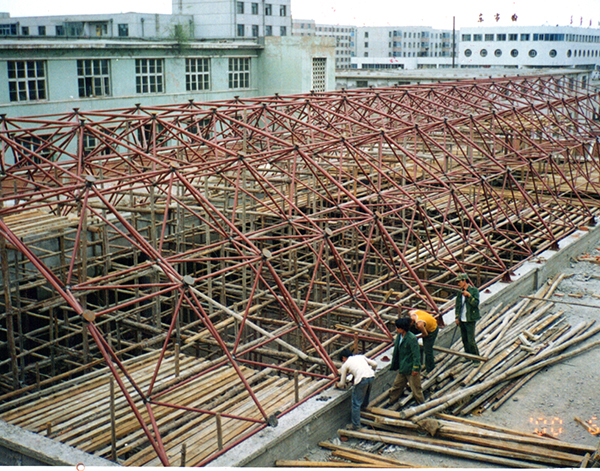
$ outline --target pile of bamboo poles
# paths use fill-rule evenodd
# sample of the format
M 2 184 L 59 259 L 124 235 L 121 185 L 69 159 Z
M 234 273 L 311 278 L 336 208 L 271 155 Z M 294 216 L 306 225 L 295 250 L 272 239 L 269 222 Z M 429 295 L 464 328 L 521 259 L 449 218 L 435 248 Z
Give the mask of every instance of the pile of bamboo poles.
M 370 467 L 381 468 L 416 468 L 420 466 L 398 460 L 391 456 L 384 456 L 378 453 L 364 451 L 348 446 L 338 445 L 328 442 L 322 442 L 318 445 L 332 451 L 331 458 L 327 461 L 289 460 L 277 460 L 274 464 L 278 467 L 311 467 L 334 468 L 340 467 L 347 468 L 357 467 L 358 468 Z
M 454 354 L 439 355 L 436 367 L 422 383 L 427 400 L 424 404 L 404 409 L 399 415 L 404 419 L 420 420 L 438 412 L 446 411 L 456 415 L 465 415 L 490 408 L 495 411 L 522 386 L 542 369 L 600 345 L 600 339 L 564 353 L 570 347 L 580 344 L 600 331 L 600 326 L 593 326 L 593 321 L 572 326 L 568 324 L 562 312 L 547 314 L 554 304 L 548 300 L 564 277 L 562 273 L 552 281 L 547 282 L 534 296 L 525 298 L 512 307 L 504 309 L 499 304 L 477 324 L 478 332 L 476 337 L 482 361 L 476 363 Z M 372 402 L 373 406 L 388 405 L 387 392 Z M 397 407 L 404 407 L 412 401 L 412 394 L 400 401 Z M 452 347 L 453 352 L 461 349 L 460 339 Z
M 341 436 L 401 446 L 421 451 L 438 453 L 508 467 L 517 468 L 578 467 L 584 463 L 596 463 L 590 457 L 597 457 L 598 450 L 592 447 L 560 441 L 556 439 L 518 431 L 440 413 L 435 419 L 429 418 L 417 423 L 401 419 L 399 412 L 376 408 L 372 408 L 370 412 L 364 413 L 362 423 L 373 428 L 356 430 L 339 430 Z M 427 432 L 430 436 L 424 436 L 423 432 Z

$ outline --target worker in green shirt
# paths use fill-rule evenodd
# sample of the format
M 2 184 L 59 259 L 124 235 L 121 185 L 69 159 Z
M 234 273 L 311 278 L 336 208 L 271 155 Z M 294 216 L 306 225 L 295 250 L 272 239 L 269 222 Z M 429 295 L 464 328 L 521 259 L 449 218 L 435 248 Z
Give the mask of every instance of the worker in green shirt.
M 467 274 L 461 273 L 456 278 L 458 286 L 460 290 L 457 294 L 455 302 L 455 312 L 456 324 L 460 327 L 461 336 L 465 352 L 470 354 L 479 355 L 479 351 L 475 339 L 475 324 L 480 319 L 479 302 L 479 290 L 470 284 Z
M 410 330 L 412 320 L 408 317 L 401 317 L 395 321 L 397 335 L 394 342 L 394 347 L 390 369 L 397 372 L 394 382 L 389 392 L 389 403 L 391 405 L 398 401 L 408 384 L 416 401 L 419 403 L 425 402 L 422 390 L 420 377 L 421 361 L 421 356 L 417 338 Z

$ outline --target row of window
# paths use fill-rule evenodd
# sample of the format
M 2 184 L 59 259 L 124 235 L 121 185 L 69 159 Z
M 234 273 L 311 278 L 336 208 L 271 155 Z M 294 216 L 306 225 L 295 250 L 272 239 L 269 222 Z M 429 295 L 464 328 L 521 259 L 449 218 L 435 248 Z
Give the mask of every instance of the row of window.
M 32 60 L 28 61 L 7 61 L 9 96 L 11 102 L 43 100 L 47 99 L 47 75 L 46 60 Z M 111 96 L 111 59 L 82 59 L 76 61 L 78 86 L 78 93 L 80 98 Z M 164 59 L 135 59 L 135 75 L 136 93 L 140 94 L 159 93 L 165 93 L 164 64 Z M 186 91 L 198 91 L 210 89 L 210 58 L 187 58 L 185 66 Z M 228 89 L 242 89 L 250 87 L 250 58 L 229 58 L 228 71 Z
M 245 6 L 245 2 L 237 1 L 236 4 L 236 10 L 237 14 L 245 14 L 246 10 Z M 264 16 L 273 16 L 273 4 L 264 4 Z M 250 14 L 255 15 L 259 15 L 259 3 L 255 2 L 251 2 L 250 5 L 251 5 Z M 287 16 L 287 5 L 279 5 L 279 16 L 283 17 Z
M 83 22 L 69 22 L 62 25 L 55 25 L 55 36 L 68 37 L 96 36 L 100 37 L 108 35 L 108 22 L 96 22 L 87 24 L 86 29 Z M 16 36 L 19 34 L 18 25 L 16 24 L 0 24 L 0 36 Z M 125 23 L 118 25 L 118 37 L 129 37 L 129 25 Z M 21 26 L 20 33 L 21 36 L 30 36 L 33 32 L 29 26 Z M 41 25 L 37 27 L 37 36 L 47 36 L 47 26 Z
M 599 53 L 598 50 L 593 51 L 589 50 L 585 51 L 579 50 L 571 51 L 573 50 L 568 50 L 566 54 L 567 57 L 598 57 Z M 533 58 L 537 56 L 537 50 L 531 48 L 528 53 L 529 57 Z M 557 52 L 554 48 L 548 52 L 549 57 L 554 58 L 557 56 Z M 465 57 L 471 57 L 474 52 L 470 49 L 465 49 L 464 54 Z M 512 49 L 509 54 L 513 57 L 518 57 L 519 53 L 518 49 Z M 500 57 L 503 55 L 503 51 L 501 49 L 497 49 L 493 52 L 496 57 Z M 481 49 L 478 54 L 482 57 L 486 57 L 488 53 L 487 49 Z
M 527 33 L 522 33 L 520 36 L 520 41 L 558 41 L 581 42 L 589 42 L 596 43 L 600 42 L 600 36 L 553 33 L 538 34 L 538 33 L 531 34 Z M 487 34 L 461 34 L 462 41 L 519 41 L 519 34 L 515 33 L 511 33 L 507 34 L 503 33 L 496 34 L 491 33 Z
M 246 37 L 246 25 L 242 24 L 237 24 L 237 37 Z M 251 25 L 251 37 L 259 37 L 259 25 Z M 265 25 L 265 36 L 273 36 L 273 30 L 271 25 Z M 281 36 L 287 36 L 287 26 L 280 26 L 279 32 Z

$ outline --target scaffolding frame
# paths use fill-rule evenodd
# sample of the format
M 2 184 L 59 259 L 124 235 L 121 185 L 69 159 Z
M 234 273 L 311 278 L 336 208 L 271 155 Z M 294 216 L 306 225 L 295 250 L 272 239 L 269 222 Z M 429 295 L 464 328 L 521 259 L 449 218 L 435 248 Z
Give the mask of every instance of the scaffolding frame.
M 580 227 L 595 224 L 600 193 L 599 96 L 565 75 L 505 78 L 224 101 L 86 112 L 28 118 L 1 118 L 0 131 L 0 245 L 3 291 L 2 340 L 6 358 L 0 361 L 1 411 L 23 402 L 32 392 L 106 364 L 163 466 L 170 463 L 155 416 L 157 408 L 181 408 L 192 414 L 217 415 L 214 410 L 186 407 L 161 398 L 224 366 L 232 367 L 256 408 L 248 414 L 229 417 L 266 427 L 305 399 L 332 385 L 338 374 L 337 354 L 357 337 L 368 356 L 385 350 L 394 337 L 387 323 L 416 306 L 438 315 L 452 307 L 455 275 L 464 271 L 478 287 L 511 279 L 511 272 Z M 270 415 L 241 367 L 314 381 L 310 394 L 279 413 Z M 166 384 L 156 382 L 165 357 L 186 351 L 204 363 L 178 375 Z M 153 374 L 144 388 L 131 376 L 125 360 L 153 349 L 160 351 Z M 204 465 L 233 443 L 200 461 Z

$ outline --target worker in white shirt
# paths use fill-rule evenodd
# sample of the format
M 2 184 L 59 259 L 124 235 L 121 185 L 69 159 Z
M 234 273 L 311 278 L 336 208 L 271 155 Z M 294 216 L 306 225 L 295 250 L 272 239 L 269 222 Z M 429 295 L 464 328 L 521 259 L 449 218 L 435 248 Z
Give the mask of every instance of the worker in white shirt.
M 348 348 L 344 348 L 339 354 L 339 358 L 343 363 L 340 372 L 340 380 L 335 386 L 343 389 L 346 385 L 346 379 L 350 373 L 353 375 L 354 387 L 352 393 L 351 422 L 346 428 L 350 430 L 357 430 L 360 426 L 360 411 L 368 406 L 371 387 L 375 374 L 377 363 L 363 355 L 353 355 Z

